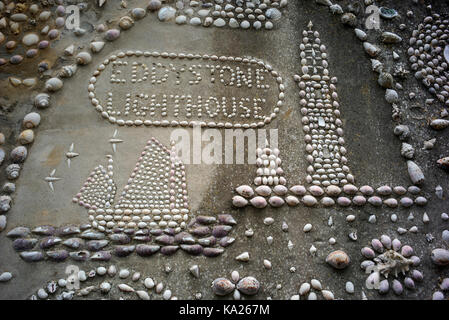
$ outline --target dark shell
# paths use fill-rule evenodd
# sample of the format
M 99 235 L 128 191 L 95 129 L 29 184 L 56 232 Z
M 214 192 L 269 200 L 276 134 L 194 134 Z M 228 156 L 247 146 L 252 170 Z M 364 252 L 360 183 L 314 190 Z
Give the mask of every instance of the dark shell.
M 56 245 L 60 243 L 61 243 L 62 239 L 57 237 L 50 236 L 50 237 L 43 238 L 40 243 L 40 248 L 43 249 L 47 249 Z
M 23 57 L 20 55 L 15 55 L 10 58 L 10 63 L 16 65 L 16 64 L 20 64 L 23 60 Z
M 90 255 L 89 251 L 83 250 L 79 251 L 71 252 L 69 254 L 72 259 L 76 261 L 86 261 L 90 256 Z
M 232 229 L 232 227 L 231 226 L 223 225 L 217 225 L 219 226 L 214 226 L 212 231 L 212 235 L 217 238 L 221 238 L 227 236 L 227 235 Z
M 250 276 L 244 278 L 239 281 L 237 285 L 237 289 L 242 293 L 246 295 L 254 295 L 258 293 L 260 288 L 260 284 L 258 280 L 255 278 Z
M 190 254 L 194 255 L 198 255 L 202 253 L 203 252 L 203 248 L 200 244 L 191 245 L 182 244 L 180 245 L 181 249 Z
M 216 238 L 213 236 L 209 236 L 211 237 L 203 238 L 198 239 L 198 243 L 203 246 L 212 246 L 216 244 Z
M 234 284 L 229 280 L 225 278 L 216 278 L 212 283 L 212 289 L 214 293 L 218 296 L 224 296 L 230 294 L 235 288 L 235 284 Z
M 127 244 L 131 242 L 131 238 L 127 235 L 123 233 L 116 233 L 118 234 L 113 234 L 109 235 L 109 238 L 112 242 L 122 244 Z
M 162 235 L 155 238 L 155 241 L 163 245 L 172 245 L 174 242 L 174 237 L 172 236 L 166 235 Z
M 193 244 L 196 242 L 192 235 L 186 232 L 180 232 L 174 237 L 174 241 L 177 243 L 188 244 Z
M 79 249 L 84 246 L 84 240 L 83 240 L 80 238 L 70 238 L 66 240 L 62 243 L 62 244 L 70 248 L 75 249 Z
M 108 245 L 110 241 L 106 240 L 91 240 L 87 242 L 87 249 L 91 251 L 98 251 L 102 249 Z
M 164 233 L 170 236 L 174 236 L 176 233 L 174 229 L 172 228 L 167 228 L 163 230 Z
M 218 248 L 204 248 L 203 251 L 203 255 L 207 257 L 216 257 L 220 255 L 224 252 L 224 249 Z
M 25 54 L 27 58 L 32 58 L 36 56 L 37 56 L 38 52 L 38 50 L 36 49 L 31 49 L 27 50 Z
M 237 223 L 235 219 L 229 214 L 222 214 L 218 216 L 218 218 L 219 222 L 226 225 L 236 225 Z
M 63 250 L 47 251 L 46 253 L 47 255 L 51 260 L 59 262 L 64 261 L 68 258 L 69 254 L 68 251 L 61 249 Z
M 159 236 L 163 234 L 163 230 L 159 229 L 152 229 L 151 231 L 150 229 L 150 234 L 154 236 Z
M 22 238 L 27 237 L 30 233 L 30 229 L 26 227 L 17 227 L 11 230 L 7 233 L 7 237 L 12 238 L 16 238 L 20 237 Z
M 32 238 L 26 239 L 22 238 L 18 238 L 13 241 L 13 248 L 17 251 L 30 250 L 34 248 L 38 241 L 37 239 Z
M 25 251 L 20 253 L 20 256 L 24 261 L 29 262 L 35 262 L 42 261 L 44 258 L 44 256 L 42 252 L 38 251 Z
M 32 233 L 44 236 L 52 236 L 54 235 L 56 230 L 53 226 L 45 225 L 44 226 L 40 226 L 33 229 L 32 232 Z
M 150 256 L 154 254 L 159 251 L 161 247 L 157 245 L 152 245 L 140 244 L 136 246 L 136 251 L 139 256 Z
M 105 238 L 105 234 L 100 232 L 96 232 L 91 230 L 85 230 L 80 236 L 81 238 L 89 240 L 101 240 Z
M 129 255 L 134 252 L 135 248 L 135 246 L 133 245 L 122 245 L 118 246 L 115 246 L 113 251 L 114 255 L 118 256 L 119 257 L 125 257 Z
M 197 216 L 196 218 L 196 222 L 200 224 L 207 225 L 209 225 L 214 223 L 218 220 L 214 217 L 210 216 Z
M 165 255 L 171 255 L 175 253 L 179 248 L 179 246 L 163 246 L 160 250 L 161 253 Z
M 128 235 L 130 235 L 130 236 L 135 234 L 135 229 L 128 228 L 124 230 L 124 233 Z
M 56 230 L 56 235 L 61 236 L 69 236 L 73 235 L 78 234 L 81 232 L 79 227 L 77 226 L 63 226 L 65 227 L 61 227 Z
M 232 244 L 233 242 L 234 244 L 235 238 L 226 236 L 226 237 L 221 238 L 219 242 L 220 246 L 225 247 L 226 247 Z
M 50 41 L 44 40 L 42 42 L 41 40 L 38 44 L 38 48 L 42 50 L 48 48 L 50 43 L 48 42 Z
M 80 230 L 83 231 L 87 230 L 88 229 L 92 228 L 92 225 L 88 223 L 84 223 L 86 224 L 81 224 L 80 226 Z
M 110 251 L 98 251 L 100 252 L 96 252 L 90 259 L 90 260 L 95 261 L 108 261 L 110 260 L 112 256 Z
M 211 231 L 209 227 L 205 226 L 199 226 L 190 230 L 190 233 L 196 236 L 198 236 L 203 237 L 211 234 Z
M 141 242 L 149 242 L 151 241 L 151 237 L 149 236 L 135 236 L 134 235 L 133 240 Z

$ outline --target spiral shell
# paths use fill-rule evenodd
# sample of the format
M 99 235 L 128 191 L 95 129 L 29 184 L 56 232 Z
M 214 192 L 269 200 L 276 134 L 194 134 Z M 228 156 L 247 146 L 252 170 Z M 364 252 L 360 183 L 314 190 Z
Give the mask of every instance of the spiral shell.
M 91 55 L 87 52 L 80 52 L 76 57 L 76 63 L 79 65 L 85 65 L 89 64 L 92 60 L 92 59 Z
M 72 64 L 72 65 L 63 66 L 60 71 L 59 70 L 58 76 L 62 78 L 69 78 L 73 76 L 76 72 L 77 70 L 77 66 L 76 64 Z
M 37 95 L 34 100 L 34 105 L 38 108 L 45 108 L 49 107 L 50 103 L 50 97 L 48 94 L 44 93 L 41 93 Z
M 10 155 L 11 159 L 14 163 L 19 163 L 24 162 L 27 156 L 27 151 L 26 147 L 22 146 L 18 146 L 12 150 Z
M 49 92 L 55 92 L 59 90 L 63 87 L 63 82 L 58 78 L 55 77 L 48 79 L 45 84 L 45 89 Z
M 11 180 L 16 179 L 19 177 L 20 173 L 20 169 L 21 169 L 19 165 L 17 164 L 11 164 L 7 166 L 5 170 L 6 170 L 6 172 L 7 178 Z

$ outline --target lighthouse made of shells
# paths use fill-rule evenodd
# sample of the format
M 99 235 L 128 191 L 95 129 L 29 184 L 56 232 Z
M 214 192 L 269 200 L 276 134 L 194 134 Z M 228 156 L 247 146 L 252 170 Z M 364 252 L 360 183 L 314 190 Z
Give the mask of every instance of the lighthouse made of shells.
M 343 136 L 342 120 L 340 118 L 340 114 L 337 90 L 336 88 L 337 78 L 329 76 L 327 47 L 321 43 L 319 32 L 312 30 L 313 24 L 309 21 L 308 30 L 303 30 L 303 38 L 300 46 L 301 70 L 303 75 L 295 75 L 294 79 L 298 84 L 299 90 L 303 129 L 305 136 L 307 158 L 308 164 L 306 182 L 317 186 L 326 187 L 333 185 L 340 186 L 350 183 L 354 183 L 354 179 L 347 164 L 345 142 Z
M 266 207 L 268 203 L 274 207 L 279 207 L 284 204 L 284 200 L 280 197 L 286 194 L 288 190 L 286 186 L 287 182 L 283 174 L 285 173 L 281 167 L 282 162 L 279 149 L 275 148 L 270 148 L 266 140 L 264 148 L 257 148 L 256 153 L 257 153 L 256 164 L 257 165 L 256 176 L 254 180 L 255 189 L 247 185 L 243 185 L 236 188 L 236 191 L 239 195 L 233 197 L 233 205 L 237 207 L 244 207 L 250 204 L 254 207 L 260 209 Z
M 135 166 L 116 204 L 113 204 L 117 188 L 113 179 L 113 161 L 112 156 L 108 156 L 108 164 L 106 168 L 101 165 L 97 166 L 92 172 L 77 195 L 73 198 L 73 202 L 77 203 L 87 209 L 92 226 L 101 231 L 109 231 L 128 228 L 141 229 L 174 228 L 177 233 L 186 227 L 190 216 L 185 170 L 185 166 L 177 156 L 173 145 L 170 151 L 156 139 L 152 138 L 148 141 Z

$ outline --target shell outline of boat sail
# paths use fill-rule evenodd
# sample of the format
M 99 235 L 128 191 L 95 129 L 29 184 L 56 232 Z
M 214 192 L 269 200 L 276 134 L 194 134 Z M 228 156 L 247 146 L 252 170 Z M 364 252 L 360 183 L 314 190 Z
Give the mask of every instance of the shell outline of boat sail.
M 93 227 L 101 231 L 111 231 L 116 228 L 150 229 L 170 227 L 178 231 L 186 228 L 190 215 L 185 169 L 184 165 L 176 154 L 176 149 L 172 141 L 170 150 L 153 137 L 146 144 L 144 149 L 141 153 L 133 170 L 117 201 L 115 201 L 117 189 L 114 179 L 114 162 L 111 155 L 107 155 L 108 163 L 106 167 L 99 165 L 92 171 L 79 191 L 72 200 L 88 210 L 89 219 Z

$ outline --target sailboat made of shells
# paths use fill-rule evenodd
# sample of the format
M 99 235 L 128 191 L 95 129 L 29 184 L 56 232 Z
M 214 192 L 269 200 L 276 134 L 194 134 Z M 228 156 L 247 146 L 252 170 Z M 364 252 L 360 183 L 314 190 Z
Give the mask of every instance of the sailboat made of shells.
M 180 230 L 186 228 L 189 218 L 188 196 L 186 183 L 185 166 L 176 154 L 174 145 L 169 150 L 155 138 L 151 138 L 147 143 L 138 160 L 118 200 L 114 203 L 117 189 L 114 179 L 114 169 L 112 156 L 108 155 L 108 162 L 107 167 L 99 165 L 93 170 L 80 190 L 72 200 L 87 209 L 92 226 L 101 231 L 109 231 L 127 228 L 139 229 L 172 228 Z

